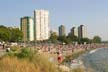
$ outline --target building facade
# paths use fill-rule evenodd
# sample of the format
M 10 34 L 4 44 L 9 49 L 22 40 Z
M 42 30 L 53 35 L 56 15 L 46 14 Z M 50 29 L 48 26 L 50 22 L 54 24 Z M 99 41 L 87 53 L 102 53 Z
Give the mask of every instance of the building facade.
M 34 39 L 38 41 L 46 40 L 49 39 L 49 11 L 45 10 L 35 10 L 34 13 Z
M 73 36 L 77 36 L 78 38 L 78 28 L 76 27 L 72 27 L 71 32 Z
M 21 23 L 20 27 L 22 28 L 20 28 L 23 34 L 23 41 L 34 41 L 34 27 L 33 18 L 27 16 L 22 18 L 21 19 L 20 25 Z
M 80 25 L 78 28 L 78 37 L 81 38 L 87 38 L 87 31 L 85 26 L 84 25 Z
M 59 26 L 59 36 L 65 36 L 65 27 L 66 26 L 63 25 Z

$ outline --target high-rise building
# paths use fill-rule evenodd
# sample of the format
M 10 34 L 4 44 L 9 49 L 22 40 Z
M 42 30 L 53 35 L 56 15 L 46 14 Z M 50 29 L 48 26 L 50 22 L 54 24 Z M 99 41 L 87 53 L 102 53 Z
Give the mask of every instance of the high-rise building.
M 59 26 L 59 36 L 65 36 L 65 27 L 66 26 L 63 25 Z
M 87 38 L 87 34 L 86 27 L 84 25 L 80 25 L 78 28 L 78 37 L 81 38 Z
M 20 26 L 22 27 L 20 28 L 23 33 L 23 41 L 33 41 L 34 39 L 34 27 L 33 18 L 27 16 L 22 18 L 21 19 L 21 24 L 20 22 L 21 25 Z
M 73 36 L 77 36 L 78 38 L 78 28 L 74 27 L 72 27 L 71 32 Z
M 49 39 L 49 11 L 45 10 L 35 10 L 34 13 L 34 36 L 35 40 L 40 41 Z

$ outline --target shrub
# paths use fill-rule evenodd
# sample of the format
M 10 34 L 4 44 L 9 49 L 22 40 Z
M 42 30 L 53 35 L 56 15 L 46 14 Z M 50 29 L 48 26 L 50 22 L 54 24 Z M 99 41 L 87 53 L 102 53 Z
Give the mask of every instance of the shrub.
M 17 57 L 20 58 L 27 58 L 28 57 L 29 59 L 30 55 L 31 57 L 32 51 L 31 52 L 29 48 L 22 48 L 20 52 L 18 54 L 17 52 Z
M 57 68 L 56 68 L 55 64 L 52 63 L 48 61 L 48 59 L 45 55 L 37 53 L 37 51 L 35 52 L 31 50 L 29 49 L 31 48 L 22 48 L 20 51 L 16 52 L 14 52 L 12 51 L 7 54 L 0 59 L 0 71 L 5 72 L 56 72 Z
M 9 48 L 11 48 L 11 51 L 16 52 L 14 51 L 19 51 L 21 49 L 17 46 L 13 46 Z

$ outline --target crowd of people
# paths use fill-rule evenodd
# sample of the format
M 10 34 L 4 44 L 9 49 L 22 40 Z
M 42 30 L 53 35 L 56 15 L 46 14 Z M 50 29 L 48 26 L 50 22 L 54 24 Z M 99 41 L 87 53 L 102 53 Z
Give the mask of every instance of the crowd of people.
M 63 53 L 61 52 L 66 51 L 74 52 L 80 49 L 87 50 L 97 48 L 108 48 L 108 44 L 100 43 L 102 44 L 67 44 L 69 45 L 63 44 L 57 44 L 49 43 L 51 44 L 47 43 L 37 43 L 39 44 L 35 44 L 35 48 L 37 48 L 37 49 L 42 51 L 43 52 L 55 53 L 59 52 Z M 8 46 L 4 44 L 1 44 L 0 47 L 0 49 L 4 49 L 9 47 Z M 34 45 L 30 46 L 33 47 L 33 46 Z
M 108 48 L 108 44 L 79 44 L 75 45 L 71 44 L 67 45 L 57 44 L 49 44 L 51 45 L 47 44 L 40 44 L 36 45 L 36 47 L 37 48 L 43 51 L 43 52 L 47 52 L 54 53 L 60 51 L 58 52 L 69 51 L 73 52 L 80 49 L 87 50 L 97 48 Z
M 35 48 L 38 48 L 40 52 L 41 49 L 41 52 L 46 52 L 50 54 L 56 55 L 57 57 L 58 62 L 61 63 L 63 61 L 63 57 L 68 56 L 66 55 L 71 55 L 73 53 L 77 51 L 84 50 L 84 51 L 88 51 L 92 49 L 103 48 L 108 48 L 108 44 L 76 44 L 78 45 L 71 44 L 67 45 L 61 44 L 37 44 Z M 56 57 L 55 60 L 56 62 Z

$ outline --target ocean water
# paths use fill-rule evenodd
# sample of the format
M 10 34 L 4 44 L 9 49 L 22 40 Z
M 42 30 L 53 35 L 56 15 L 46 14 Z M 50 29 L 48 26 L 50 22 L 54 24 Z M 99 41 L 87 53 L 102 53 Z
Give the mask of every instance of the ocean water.
M 108 48 L 98 48 L 100 49 L 96 49 L 94 50 L 89 52 L 82 57 L 83 62 L 86 68 L 90 68 L 94 70 L 91 72 L 108 72 Z

